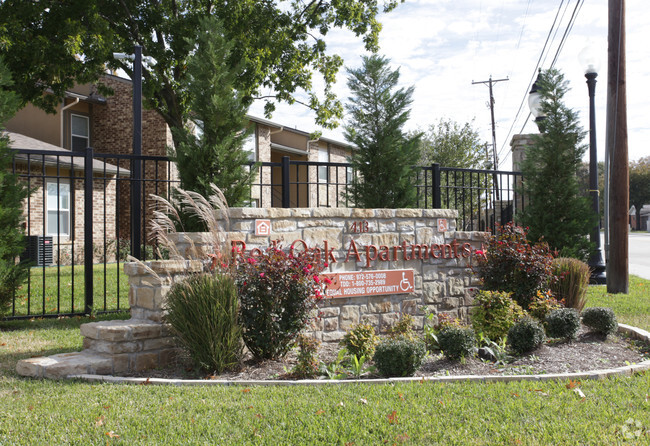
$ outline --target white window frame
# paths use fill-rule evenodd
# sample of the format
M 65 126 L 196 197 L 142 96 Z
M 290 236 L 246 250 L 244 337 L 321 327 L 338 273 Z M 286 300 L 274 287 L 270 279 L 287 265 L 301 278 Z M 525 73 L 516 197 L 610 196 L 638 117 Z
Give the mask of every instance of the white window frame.
M 71 113 L 70 116 L 70 149 L 74 151 L 73 138 L 82 138 L 86 140 L 86 143 L 84 149 L 90 146 L 90 120 L 88 116 L 83 115 L 79 114 Z M 84 119 L 86 123 L 87 135 L 78 135 L 73 132 L 73 118 L 79 118 Z
M 329 179 L 329 166 L 318 166 L 318 183 L 327 183 Z M 318 149 L 318 162 L 329 162 L 330 158 L 328 147 L 323 148 L 319 146 Z
M 46 180 L 45 189 L 46 187 L 45 208 L 46 235 L 51 236 L 70 237 L 71 225 L 71 220 L 72 196 L 70 186 L 70 182 L 67 180 Z M 50 184 L 56 189 L 56 208 L 50 208 Z M 61 207 L 62 202 L 61 197 L 61 191 L 63 190 L 67 189 L 68 198 L 67 203 L 68 205 L 67 209 Z M 55 213 L 57 217 L 57 227 L 54 231 L 50 227 L 50 215 Z M 60 230 L 62 218 L 66 220 L 68 230 L 64 232 Z

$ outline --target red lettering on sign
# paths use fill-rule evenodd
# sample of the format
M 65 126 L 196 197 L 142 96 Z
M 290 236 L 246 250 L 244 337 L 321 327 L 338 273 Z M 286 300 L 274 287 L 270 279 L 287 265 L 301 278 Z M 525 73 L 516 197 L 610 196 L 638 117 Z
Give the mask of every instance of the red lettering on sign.
M 376 246 L 374 245 L 368 245 L 365 250 L 366 252 L 366 266 L 368 267 L 370 266 L 370 262 L 376 260 L 378 256 L 378 250 Z M 370 253 L 371 249 L 373 250 L 373 255 L 372 257 Z
M 472 247 L 470 243 L 464 243 L 463 246 L 462 257 L 465 258 L 469 257 L 471 255 L 472 251 Z
M 356 244 L 354 240 L 351 240 L 350 243 L 347 253 L 345 261 L 346 262 L 348 261 L 350 256 L 352 253 L 352 251 L 354 251 L 354 255 L 356 259 L 357 262 L 361 262 L 361 260 L 359 252 Z
M 325 262 L 330 264 L 335 263 L 337 262 L 336 258 L 333 252 L 335 248 L 329 248 L 328 242 L 326 239 L 324 242 L 325 258 Z
M 379 255 L 379 259 L 382 261 L 389 261 L 389 257 L 390 253 L 389 254 L 389 249 L 386 245 L 382 245 L 378 248 L 380 249 Z
M 441 250 L 441 246 L 438 244 L 432 244 L 431 247 L 431 256 L 435 259 L 441 258 L 439 257 L 441 256 L 437 254 L 435 254 Z

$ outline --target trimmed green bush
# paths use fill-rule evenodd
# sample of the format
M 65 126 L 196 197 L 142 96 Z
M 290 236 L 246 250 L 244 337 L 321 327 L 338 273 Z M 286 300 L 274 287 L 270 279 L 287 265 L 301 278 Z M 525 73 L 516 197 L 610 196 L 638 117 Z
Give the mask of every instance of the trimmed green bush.
M 557 299 L 563 301 L 565 306 L 569 308 L 574 308 L 581 312 L 586 302 L 586 294 L 589 282 L 590 272 L 588 265 L 584 262 L 574 258 L 561 257 L 552 260 L 552 270 L 556 280 L 551 283 L 551 290 Z
M 476 338 L 474 330 L 468 327 L 458 327 L 450 326 L 441 330 L 438 335 L 438 344 L 444 355 L 449 359 L 456 360 L 472 354 L 473 349 L 476 345 Z
M 375 352 L 375 348 L 379 340 L 378 336 L 375 334 L 375 330 L 373 326 L 368 324 L 359 324 L 346 333 L 340 343 L 351 355 L 354 355 L 358 358 L 364 357 L 371 358 Z
M 545 336 L 544 329 L 538 321 L 528 316 L 525 316 L 513 325 L 508 332 L 507 340 L 507 344 L 514 353 L 521 355 L 539 348 L 545 342 Z
M 562 308 L 560 309 L 554 310 L 545 318 L 546 328 L 546 334 L 551 338 L 561 338 L 567 340 L 574 339 L 580 327 L 580 316 L 577 310 L 573 308 Z
M 238 322 L 239 307 L 236 288 L 233 278 L 228 275 L 215 275 L 202 274 L 190 276 L 183 281 L 173 285 L 167 296 L 165 319 L 178 341 L 189 353 L 193 361 L 203 369 L 209 372 L 220 373 L 239 364 L 243 348 L 242 337 L 242 329 Z
M 396 337 L 394 338 L 387 338 L 383 340 L 377 345 L 373 359 L 376 367 L 380 374 L 386 377 L 397 377 L 412 376 L 421 365 L 426 355 L 426 348 L 424 344 L 421 340 L 413 340 L 402 337 Z
M 612 309 L 603 307 L 591 307 L 582 311 L 582 322 L 590 331 L 607 336 L 608 335 L 616 333 L 618 326 L 616 317 Z
M 524 316 L 524 310 L 511 297 L 512 293 L 495 291 L 489 291 L 481 290 L 476 294 L 474 302 L 477 306 L 472 310 L 471 317 L 472 325 L 476 333 L 482 333 L 490 339 L 497 342 L 501 341 L 507 334 L 508 331 L 517 320 Z

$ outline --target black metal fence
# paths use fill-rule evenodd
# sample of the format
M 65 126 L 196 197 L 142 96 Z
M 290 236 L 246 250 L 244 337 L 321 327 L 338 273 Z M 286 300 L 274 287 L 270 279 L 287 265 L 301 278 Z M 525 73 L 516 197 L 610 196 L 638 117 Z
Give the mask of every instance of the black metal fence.
M 33 191 L 25 203 L 24 214 L 28 248 L 22 257 L 32 261 L 29 278 L 15 293 L 8 319 L 47 317 L 128 310 L 128 281 L 122 270 L 122 264 L 134 249 L 133 240 L 142 239 L 141 254 L 143 260 L 157 258 L 156 244 L 149 236 L 153 202 L 149 195 L 169 196 L 173 187 L 180 185 L 173 161 L 166 157 L 122 155 L 97 153 L 90 148 L 85 152 L 30 150 L 15 150 L 13 170 Z M 450 208 L 459 210 L 458 230 L 491 230 L 495 224 L 511 221 L 515 210 L 523 205 L 515 186 L 522 180 L 519 173 L 439 167 L 435 165 L 417 168 L 417 208 Z M 249 206 L 270 207 L 353 207 L 345 193 L 355 174 L 349 164 L 297 161 L 285 157 L 279 162 L 267 162 L 251 164 L 256 173 L 249 200 Z M 140 160 L 141 174 L 138 181 L 140 201 L 139 224 L 134 224 L 131 205 L 134 160 Z M 140 237 L 134 237 L 133 229 L 140 227 Z

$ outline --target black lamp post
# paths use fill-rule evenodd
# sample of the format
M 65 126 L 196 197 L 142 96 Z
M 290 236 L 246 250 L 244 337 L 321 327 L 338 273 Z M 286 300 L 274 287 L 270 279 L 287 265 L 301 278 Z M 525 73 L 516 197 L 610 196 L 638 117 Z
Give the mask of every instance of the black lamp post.
M 596 139 L 595 100 L 595 92 L 597 72 L 598 68 L 595 55 L 591 47 L 587 47 L 580 54 L 580 59 L 583 66 L 585 66 L 585 76 L 587 81 L 589 96 L 589 144 L 590 148 L 589 177 L 589 190 L 592 201 L 592 210 L 598 217 L 597 223 L 592 229 L 590 233 L 590 240 L 595 247 L 594 251 L 590 257 L 588 263 L 591 270 L 590 283 L 595 284 L 606 284 L 606 278 L 605 272 L 606 268 L 602 255 L 600 237 L 600 223 L 599 200 L 597 153 Z

